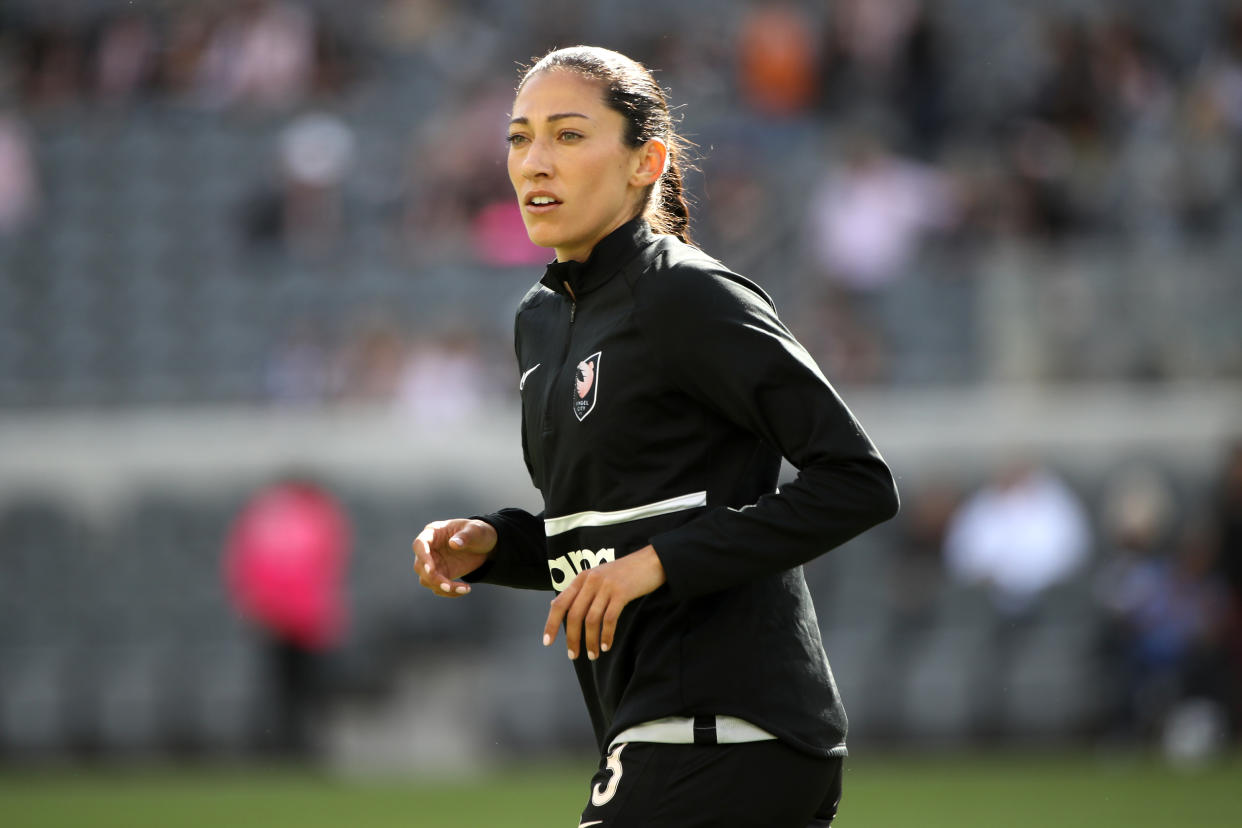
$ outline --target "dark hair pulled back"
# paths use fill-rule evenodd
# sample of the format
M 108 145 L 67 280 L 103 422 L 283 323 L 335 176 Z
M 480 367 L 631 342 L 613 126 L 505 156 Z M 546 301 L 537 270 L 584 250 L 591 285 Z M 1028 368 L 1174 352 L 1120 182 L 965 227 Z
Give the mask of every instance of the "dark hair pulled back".
M 600 47 L 575 46 L 550 51 L 523 72 L 518 88 L 519 92 L 528 80 L 538 72 L 554 69 L 564 69 L 576 72 L 600 83 L 603 88 L 603 98 L 606 105 L 623 116 L 626 123 L 625 142 L 632 147 L 638 147 L 653 138 L 661 139 L 667 146 L 668 155 L 664 173 L 645 195 L 643 212 L 654 232 L 673 235 L 684 242 L 690 242 L 688 205 L 684 196 L 682 170 L 688 142 L 677 134 L 665 93 L 647 68 L 640 63 L 620 53 Z

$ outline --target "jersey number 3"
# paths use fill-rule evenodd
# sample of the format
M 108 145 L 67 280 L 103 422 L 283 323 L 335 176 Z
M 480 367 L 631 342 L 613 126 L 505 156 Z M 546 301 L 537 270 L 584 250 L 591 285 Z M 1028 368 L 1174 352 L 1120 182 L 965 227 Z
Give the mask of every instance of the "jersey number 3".
M 606 768 L 611 774 L 606 785 L 598 784 L 593 787 L 591 802 L 596 807 L 602 807 L 613 799 L 617 791 L 623 772 L 621 761 L 621 754 L 627 743 L 623 743 L 618 745 L 607 758 Z

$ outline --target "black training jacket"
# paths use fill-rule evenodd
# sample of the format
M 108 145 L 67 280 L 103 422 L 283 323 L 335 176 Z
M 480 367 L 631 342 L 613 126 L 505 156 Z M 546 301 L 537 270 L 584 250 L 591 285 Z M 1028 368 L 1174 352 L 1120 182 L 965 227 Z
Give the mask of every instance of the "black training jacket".
M 821 756 L 845 755 L 846 718 L 824 650 L 801 565 L 895 514 L 899 502 L 891 473 L 862 428 L 808 355 L 778 318 L 771 301 L 761 289 L 699 250 L 634 219 L 599 242 L 586 263 L 554 262 L 518 307 L 515 327 L 525 461 L 546 508 L 538 516 L 514 508 L 479 516 L 497 528 L 499 545 L 469 580 L 533 589 L 562 589 L 579 571 L 653 544 L 667 574 L 667 584 L 624 608 L 612 649 L 593 663 L 580 651 L 575 667 L 602 750 L 621 729 L 664 716 L 729 715 L 748 720 L 802 751 Z M 782 455 L 799 470 L 795 480 L 776 490 Z

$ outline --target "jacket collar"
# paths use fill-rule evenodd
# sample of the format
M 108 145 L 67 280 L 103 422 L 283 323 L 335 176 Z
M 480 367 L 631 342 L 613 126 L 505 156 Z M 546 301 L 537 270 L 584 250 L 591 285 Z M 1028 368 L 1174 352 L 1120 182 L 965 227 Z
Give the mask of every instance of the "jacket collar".
M 544 286 L 563 295 L 567 294 L 566 283 L 574 296 L 580 298 L 606 282 L 634 258 L 640 250 L 649 244 L 653 234 L 645 219 L 639 216 L 620 226 L 598 242 L 585 262 L 569 261 L 564 262 L 554 261 L 548 264 L 544 275 L 540 281 Z

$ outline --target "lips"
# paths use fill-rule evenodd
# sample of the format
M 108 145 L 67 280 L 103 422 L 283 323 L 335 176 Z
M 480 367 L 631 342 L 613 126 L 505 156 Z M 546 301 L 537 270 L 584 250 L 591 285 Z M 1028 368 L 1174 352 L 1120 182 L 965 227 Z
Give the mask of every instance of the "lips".
M 552 193 L 545 191 L 534 191 L 526 195 L 523 201 L 525 207 L 528 212 L 536 214 L 548 212 L 559 206 L 562 202 Z

